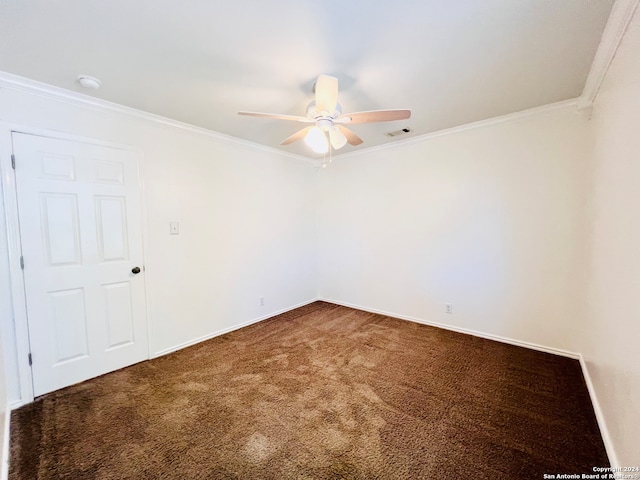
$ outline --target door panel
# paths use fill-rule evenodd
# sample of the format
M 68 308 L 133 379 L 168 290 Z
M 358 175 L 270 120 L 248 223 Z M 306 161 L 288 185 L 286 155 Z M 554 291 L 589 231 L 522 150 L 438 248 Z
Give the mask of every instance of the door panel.
M 148 358 L 144 273 L 134 275 L 131 270 L 136 266 L 142 267 L 141 212 L 136 153 L 127 150 L 18 133 L 13 133 L 13 146 L 16 159 L 16 177 L 21 237 L 25 268 L 24 274 L 34 389 L 36 396 L 85 380 Z
M 73 181 L 75 178 L 74 157 L 69 155 L 60 155 L 48 154 L 43 151 L 39 163 L 41 168 L 39 177 L 55 180 L 69 180 Z
M 55 345 L 54 366 L 78 358 L 87 356 L 89 351 L 87 337 L 87 321 L 85 303 L 84 289 L 78 288 L 49 293 L 51 304 L 51 313 Z
M 126 199 L 123 197 L 105 197 L 97 196 L 95 199 L 96 205 L 98 248 L 99 257 L 101 261 L 121 261 L 128 259 L 128 253 L 126 207 Z
M 47 253 L 48 267 L 77 264 L 81 264 L 81 257 L 79 239 L 77 196 L 73 194 L 40 193 L 43 240 L 45 249 Z
M 108 350 L 114 348 L 134 343 L 133 313 L 131 299 L 131 291 L 129 282 L 122 282 L 103 286 L 106 303 L 106 317 L 108 328 L 108 335 L 109 341 L 107 347 Z

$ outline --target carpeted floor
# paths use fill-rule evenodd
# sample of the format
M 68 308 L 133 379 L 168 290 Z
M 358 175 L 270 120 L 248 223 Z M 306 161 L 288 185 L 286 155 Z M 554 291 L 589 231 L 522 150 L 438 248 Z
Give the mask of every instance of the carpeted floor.
M 578 361 L 325 303 L 318 302 L 158 359 L 151 360 L 47 395 L 12 413 L 10 480 L 75 479 L 452 479 L 542 479 L 544 473 L 590 473 L 593 467 L 609 465 Z

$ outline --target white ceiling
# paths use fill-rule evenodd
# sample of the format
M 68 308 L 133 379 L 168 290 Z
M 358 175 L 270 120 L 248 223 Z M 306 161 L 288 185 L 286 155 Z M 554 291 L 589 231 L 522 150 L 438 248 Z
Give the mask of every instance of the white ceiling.
M 418 135 L 580 96 L 614 0 L 369 0 L 171 0 L 0 0 L 0 70 L 287 151 L 312 156 L 302 141 L 282 148 L 278 143 L 304 125 L 297 123 L 237 116 L 239 110 L 305 115 L 305 107 L 312 98 L 312 84 L 319 73 L 335 75 L 340 83 L 339 100 L 345 112 L 406 107 L 414 112 L 410 120 L 350 127 L 366 142 L 358 147 L 346 146 L 340 153 L 391 142 L 383 133 L 409 126 Z M 80 73 L 96 76 L 104 83 L 99 91 L 84 91 L 75 80 Z

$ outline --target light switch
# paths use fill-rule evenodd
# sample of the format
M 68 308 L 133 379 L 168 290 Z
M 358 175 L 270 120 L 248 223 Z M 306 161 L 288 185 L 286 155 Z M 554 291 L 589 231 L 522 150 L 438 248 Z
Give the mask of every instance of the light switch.
M 178 235 L 179 233 L 179 222 L 170 222 L 170 234 L 173 235 Z

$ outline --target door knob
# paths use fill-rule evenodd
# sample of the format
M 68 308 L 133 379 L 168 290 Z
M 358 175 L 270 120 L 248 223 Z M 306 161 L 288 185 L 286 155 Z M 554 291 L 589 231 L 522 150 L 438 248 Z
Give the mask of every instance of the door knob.
M 141 269 L 140 268 L 136 266 L 137 267 L 135 267 L 130 271 L 134 274 L 136 274 L 140 273 Z

